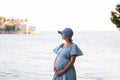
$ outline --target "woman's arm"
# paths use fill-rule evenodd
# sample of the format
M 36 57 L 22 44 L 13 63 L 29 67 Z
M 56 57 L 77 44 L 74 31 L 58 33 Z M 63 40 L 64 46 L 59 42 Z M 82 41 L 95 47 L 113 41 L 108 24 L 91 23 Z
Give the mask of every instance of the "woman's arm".
M 60 76 L 67 72 L 73 65 L 75 61 L 76 57 L 74 54 L 73 57 L 72 55 L 69 62 L 63 70 L 57 71 L 56 75 Z

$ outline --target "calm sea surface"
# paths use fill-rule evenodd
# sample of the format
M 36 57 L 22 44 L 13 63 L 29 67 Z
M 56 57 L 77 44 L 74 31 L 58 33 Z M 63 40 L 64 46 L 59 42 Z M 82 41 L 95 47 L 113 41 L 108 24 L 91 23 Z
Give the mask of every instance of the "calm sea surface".
M 61 36 L 56 32 L 42 32 L 39 34 L 0 34 L 0 80 L 52 80 L 53 74 L 53 65 L 54 59 L 56 55 L 52 51 L 55 47 L 64 42 L 61 38 Z M 120 80 L 120 32 L 114 31 L 107 31 L 103 32 L 75 32 L 73 39 L 74 43 L 78 44 L 79 48 L 80 47 L 84 54 L 83 56 L 77 57 L 77 59 L 75 63 L 75 66 L 77 74 L 77 80 Z

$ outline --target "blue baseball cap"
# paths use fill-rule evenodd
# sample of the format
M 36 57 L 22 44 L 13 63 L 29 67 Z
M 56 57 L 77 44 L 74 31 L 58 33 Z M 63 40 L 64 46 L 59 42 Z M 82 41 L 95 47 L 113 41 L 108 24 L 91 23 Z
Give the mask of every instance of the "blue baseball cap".
M 67 36 L 68 38 L 68 39 L 72 40 L 73 32 L 74 31 L 70 28 L 66 28 L 62 31 L 58 31 L 59 34 L 63 34 Z

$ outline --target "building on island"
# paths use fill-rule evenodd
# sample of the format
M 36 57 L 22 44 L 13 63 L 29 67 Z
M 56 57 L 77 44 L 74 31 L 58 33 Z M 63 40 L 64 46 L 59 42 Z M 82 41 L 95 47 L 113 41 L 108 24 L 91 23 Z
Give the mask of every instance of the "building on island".
M 10 18 L 6 19 L 5 17 L 0 17 L 0 33 L 10 33 L 23 34 L 32 34 L 36 33 L 36 27 L 31 25 L 30 22 L 29 24 L 27 19 L 16 19 Z

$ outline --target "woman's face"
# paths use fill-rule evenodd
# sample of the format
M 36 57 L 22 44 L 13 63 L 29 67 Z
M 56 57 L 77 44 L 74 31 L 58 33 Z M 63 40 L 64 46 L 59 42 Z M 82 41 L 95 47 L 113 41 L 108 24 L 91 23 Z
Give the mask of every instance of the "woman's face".
M 65 40 L 67 39 L 67 36 L 63 34 L 61 34 L 62 39 Z

